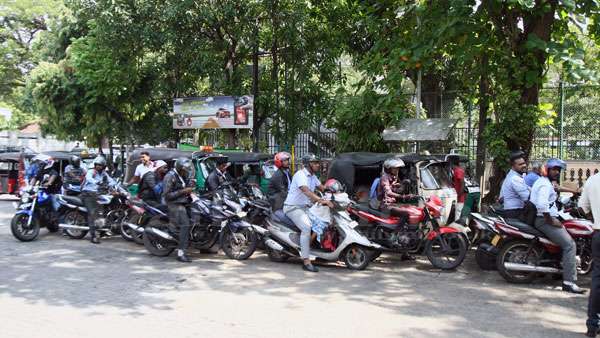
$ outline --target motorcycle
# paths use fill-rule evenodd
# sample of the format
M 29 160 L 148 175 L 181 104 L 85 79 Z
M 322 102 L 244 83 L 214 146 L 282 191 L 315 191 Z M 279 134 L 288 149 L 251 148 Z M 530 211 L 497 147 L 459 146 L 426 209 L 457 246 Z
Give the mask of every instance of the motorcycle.
M 426 200 L 422 197 L 418 198 L 424 203 L 423 207 L 408 205 L 398 207 L 406 217 L 396 217 L 372 208 L 367 205 L 354 204 L 349 206 L 348 211 L 354 216 L 361 221 L 358 230 L 370 240 L 381 245 L 384 251 L 408 254 L 425 254 L 434 267 L 445 270 L 455 269 L 462 263 L 466 255 L 468 247 L 466 236 L 456 228 L 439 225 L 438 221 L 442 214 L 443 208 L 442 202 L 436 195 Z
M 202 251 L 210 249 L 219 241 L 220 246 L 229 258 L 239 260 L 244 260 L 250 257 L 255 251 L 258 239 L 256 233 L 263 233 L 267 231 L 260 227 L 243 220 L 247 214 L 236 200 L 235 193 L 225 184 L 222 191 L 216 194 L 213 201 L 193 195 L 193 200 L 189 208 L 190 224 L 190 246 Z M 152 254 L 158 256 L 168 256 L 177 246 L 179 242 L 179 230 L 174 227 L 166 220 L 154 217 L 145 228 L 143 238 L 145 248 Z
M 483 215 L 479 213 L 471 213 L 469 216 L 469 226 L 471 230 L 470 233 L 474 235 L 471 241 L 471 245 L 477 247 L 475 254 L 476 264 L 483 270 L 496 270 L 496 259 L 498 252 L 497 248 L 492 245 L 491 242 L 494 236 L 499 233 L 494 223 L 499 219 L 493 214 L 493 210 L 491 215 Z
M 106 192 L 108 193 L 99 194 L 97 199 L 98 205 L 96 218 L 95 222 L 96 228 L 100 236 L 109 236 L 120 231 L 122 221 L 125 216 L 127 208 L 127 201 L 130 197 L 130 193 L 119 184 Z M 67 209 L 63 216 L 59 227 L 64 230 L 65 234 L 72 239 L 81 239 L 85 237 L 89 230 L 89 226 L 87 220 L 87 215 L 88 211 L 80 197 L 62 195 L 58 195 L 58 202 Z
M 365 270 L 372 260 L 371 256 L 383 249 L 379 244 L 372 242 L 356 230 L 358 223 L 351 219 L 349 213 L 345 210 L 353 203 L 348 197 L 336 200 L 334 194 L 329 198 L 335 206 L 331 210 L 332 222 L 324 236 L 329 237 L 328 245 L 325 245 L 325 240 L 316 248 L 311 245 L 310 255 L 322 260 L 335 262 L 343 261 L 347 268 L 354 270 Z M 290 219 L 284 214 L 282 210 L 278 210 L 266 219 L 267 228 L 268 232 L 264 234 L 264 241 L 268 256 L 272 261 L 283 262 L 293 256 L 300 257 L 300 231 Z
M 14 237 L 23 242 L 33 241 L 38 237 L 41 227 L 46 227 L 50 233 L 58 231 L 58 212 L 54 211 L 52 206 L 51 195 L 47 193 L 46 189 L 38 184 L 34 186 L 23 189 L 21 193 L 21 201 L 16 207 L 17 210 L 11 221 L 11 231 Z
M 498 254 L 496 262 L 498 271 L 505 280 L 512 283 L 530 283 L 537 277 L 539 273 L 556 274 L 562 273 L 561 260 L 561 248 L 550 240 L 541 232 L 532 226 L 517 220 L 501 218 L 494 223 L 499 232 L 490 243 L 498 249 Z M 593 232 L 592 223 L 585 219 L 574 218 L 567 213 L 561 212 L 559 218 L 566 230 L 572 237 L 576 245 L 576 249 L 578 273 L 587 274 L 592 270 L 592 255 L 591 244 Z

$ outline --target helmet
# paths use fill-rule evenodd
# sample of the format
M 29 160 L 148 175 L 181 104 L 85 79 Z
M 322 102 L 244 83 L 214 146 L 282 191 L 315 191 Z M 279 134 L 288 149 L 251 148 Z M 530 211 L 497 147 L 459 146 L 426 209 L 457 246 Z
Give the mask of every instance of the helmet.
M 43 154 L 37 154 L 32 160 L 33 162 L 38 164 L 39 168 L 43 169 L 42 170 L 51 168 L 54 163 L 54 160 L 50 156 Z
M 314 154 L 310 153 L 306 153 L 302 158 L 302 164 L 306 167 L 308 166 L 310 162 L 320 162 L 320 158 Z
M 333 193 L 337 193 L 342 192 L 345 190 L 343 185 L 337 180 L 332 178 L 333 179 L 328 179 L 325 184 L 325 189 Z
M 81 162 L 80 156 L 74 155 L 72 156 L 71 156 L 69 160 L 70 164 L 76 167 L 79 167 Z
M 385 170 L 386 169 L 397 168 L 404 167 L 405 165 L 404 161 L 402 159 L 398 158 L 390 158 L 386 160 L 385 160 L 383 165 Z
M 156 170 L 164 166 L 167 166 L 167 163 L 165 161 L 161 160 L 158 160 L 154 162 L 154 165 L 153 170 Z
M 548 160 L 546 164 L 546 169 L 548 170 L 552 168 L 559 168 L 562 170 L 566 170 L 567 166 L 565 162 L 563 160 L 555 158 L 552 158 Z
M 288 160 L 292 157 L 291 156 L 289 153 L 285 152 L 278 152 L 274 157 L 274 163 L 277 168 L 281 168 L 283 165 L 283 161 Z
M 186 178 L 190 176 L 193 170 L 193 166 L 191 160 L 185 157 L 181 157 L 176 160 L 175 165 L 175 169 L 178 174 L 182 177 L 186 177 Z
M 93 166 L 99 165 L 103 167 L 104 168 L 106 168 L 107 164 L 106 159 L 102 156 L 98 156 L 94 159 L 93 164 Z

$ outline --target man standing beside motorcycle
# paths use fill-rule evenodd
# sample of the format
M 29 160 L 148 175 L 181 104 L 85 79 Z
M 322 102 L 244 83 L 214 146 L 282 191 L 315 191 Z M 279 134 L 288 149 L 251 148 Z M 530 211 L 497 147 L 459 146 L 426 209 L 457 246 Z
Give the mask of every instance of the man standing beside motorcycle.
M 164 179 L 164 184 L 163 197 L 167 205 L 168 209 L 169 222 L 174 226 L 179 226 L 179 247 L 177 251 L 177 260 L 181 262 L 191 262 L 191 259 L 185 254 L 189 243 L 190 220 L 188 214 L 187 209 L 191 201 L 190 195 L 194 192 L 194 188 L 190 186 L 192 181 L 190 178 L 193 173 L 193 166 L 191 160 L 187 158 L 178 158 L 175 163 L 175 168 L 168 173 Z
M 508 218 L 518 218 L 521 216 L 524 206 L 525 201 L 529 200 L 530 189 L 526 184 L 523 177 L 527 168 L 527 164 L 524 152 L 520 151 L 511 154 L 510 159 L 511 169 L 503 181 L 500 193 L 500 199 L 503 204 L 503 215 Z
M 310 256 L 311 226 L 311 222 L 307 212 L 312 204 L 317 203 L 333 207 L 332 202 L 322 199 L 314 193 L 315 189 L 324 190 L 324 187 L 316 176 L 320 168 L 320 159 L 314 154 L 308 153 L 302 157 L 303 169 L 298 171 L 293 177 L 289 187 L 289 192 L 284 203 L 283 211 L 294 223 L 301 231 L 300 240 L 301 251 L 300 255 L 303 260 L 303 269 L 312 272 L 318 272 L 318 269 L 311 263 Z
M 283 208 L 284 202 L 287 196 L 289 187 L 291 182 L 291 177 L 289 171 L 291 154 L 285 152 L 278 152 L 274 158 L 274 163 L 278 170 L 274 173 L 269 182 L 268 188 L 268 192 L 267 192 L 270 204 L 273 211 L 281 210 Z
M 562 290 L 573 293 L 580 294 L 586 292 L 576 284 L 577 278 L 576 249 L 576 244 L 564 227 L 558 218 L 558 209 L 556 205 L 557 194 L 551 181 L 557 180 L 560 176 L 561 170 L 566 170 L 566 166 L 565 162 L 559 159 L 551 159 L 546 162 L 545 170 L 547 172 L 535 182 L 532 188 L 530 200 L 535 206 L 537 210 L 537 216 L 535 220 L 535 227 L 542 232 L 553 242 L 560 246 L 562 250 L 562 257 L 563 277 Z
M 139 183 L 140 179 L 148 172 L 153 170 L 154 163 L 151 160 L 149 152 L 143 150 L 140 154 L 140 158 L 141 162 L 136 168 L 134 175 L 128 183 L 128 184 L 132 184 Z
M 98 202 L 97 200 L 100 193 L 105 193 L 109 187 L 113 187 L 117 184 L 108 174 L 105 169 L 106 169 L 107 163 L 105 158 L 101 156 L 97 156 L 93 162 L 94 169 L 88 171 L 83 182 L 82 187 L 81 199 L 87 210 L 88 223 L 91 237 L 91 241 L 94 245 L 101 243 L 96 235 L 96 225 L 95 223 L 97 214 Z
M 86 175 L 86 170 L 81 167 L 81 160 L 78 156 L 74 155 L 69 159 L 69 165 L 65 168 L 64 173 L 64 180 L 63 187 L 66 195 L 70 195 L 71 196 L 80 194 L 81 189 L 81 185 Z M 79 191 L 74 190 L 72 188 L 79 189 Z
M 581 198 L 579 200 L 578 205 L 588 216 L 590 211 L 594 221 L 594 233 L 592 239 L 592 256 L 593 260 L 592 281 L 592 285 L 590 291 L 588 306 L 587 333 L 585 334 L 589 337 L 596 337 L 600 330 L 600 230 L 600 173 L 596 173 L 587 180 L 583 187 Z

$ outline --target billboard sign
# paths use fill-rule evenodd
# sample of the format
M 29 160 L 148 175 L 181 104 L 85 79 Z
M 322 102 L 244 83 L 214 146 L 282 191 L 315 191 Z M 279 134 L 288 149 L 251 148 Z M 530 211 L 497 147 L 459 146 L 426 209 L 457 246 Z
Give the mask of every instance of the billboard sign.
M 173 129 L 251 129 L 253 126 L 253 96 L 249 95 L 243 96 L 223 96 L 201 97 L 179 98 L 174 99 L 173 114 Z

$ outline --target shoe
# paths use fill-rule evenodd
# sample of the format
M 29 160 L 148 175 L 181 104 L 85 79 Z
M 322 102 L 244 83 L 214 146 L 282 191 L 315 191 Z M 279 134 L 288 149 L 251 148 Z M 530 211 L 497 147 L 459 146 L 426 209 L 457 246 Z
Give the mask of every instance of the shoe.
M 574 283 L 567 284 L 563 282 L 562 285 L 562 290 L 570 293 L 579 294 L 585 294 L 587 290 L 581 288 Z
M 310 264 L 303 264 L 303 270 L 311 272 L 317 272 L 319 271 L 318 268 L 313 265 L 314 264 L 308 263 Z
M 596 337 L 600 330 L 599 328 L 593 327 L 592 328 L 588 327 L 588 329 L 585 335 L 588 337 Z
M 100 240 L 96 237 L 92 237 L 91 239 L 91 243 L 96 244 L 100 244 Z
M 180 250 L 179 250 L 177 254 L 177 260 L 181 262 L 188 263 L 192 262 L 192 260 L 186 255 L 184 251 Z

